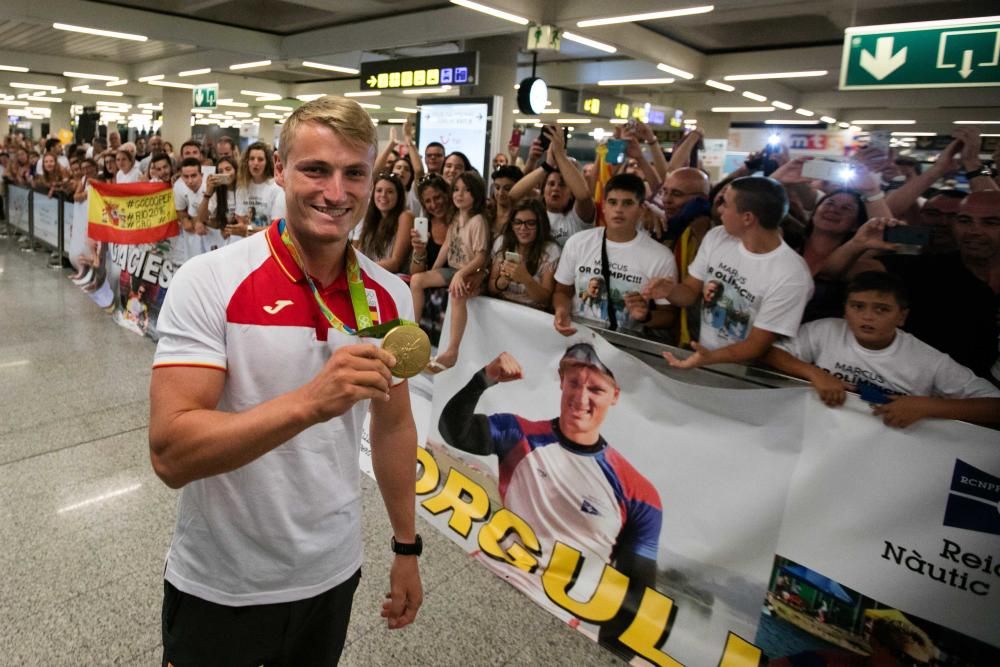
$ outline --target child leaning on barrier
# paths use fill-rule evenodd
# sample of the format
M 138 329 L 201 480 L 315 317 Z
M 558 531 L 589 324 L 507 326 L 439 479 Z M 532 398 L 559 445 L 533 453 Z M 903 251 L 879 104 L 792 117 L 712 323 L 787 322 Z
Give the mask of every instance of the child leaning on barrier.
M 803 324 L 795 337 L 778 343 L 764 356 L 764 361 L 778 370 L 810 381 L 824 403 L 832 407 L 843 405 L 848 390 L 858 391 L 887 425 L 902 428 L 928 417 L 986 423 L 1000 423 L 1000 390 L 948 356 L 900 329 L 908 313 L 908 300 L 903 282 L 891 274 L 871 271 L 857 274 L 848 285 L 843 318 L 827 318 Z

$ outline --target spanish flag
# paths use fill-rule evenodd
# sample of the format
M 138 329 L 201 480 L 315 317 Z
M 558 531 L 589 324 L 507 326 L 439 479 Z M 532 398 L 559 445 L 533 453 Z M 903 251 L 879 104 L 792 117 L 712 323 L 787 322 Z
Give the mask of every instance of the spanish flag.
M 136 244 L 155 243 L 180 234 L 172 187 L 169 183 L 153 182 L 122 184 L 98 183 L 91 182 L 88 187 L 88 235 L 95 240 L 123 244 Z
M 611 178 L 613 174 L 613 170 L 611 165 L 607 163 L 606 158 L 608 150 L 607 143 L 599 144 L 596 148 L 596 178 L 594 196 L 594 201 L 597 209 L 596 226 L 604 226 L 605 223 L 603 215 L 603 200 L 605 187 L 607 183 Z

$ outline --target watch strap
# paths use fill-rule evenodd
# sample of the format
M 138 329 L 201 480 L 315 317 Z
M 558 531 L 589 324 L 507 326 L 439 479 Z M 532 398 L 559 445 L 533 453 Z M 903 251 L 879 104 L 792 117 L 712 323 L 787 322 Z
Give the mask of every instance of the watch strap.
M 397 542 L 394 536 L 391 539 L 391 550 L 398 555 L 407 555 L 420 556 L 422 552 L 422 540 L 421 535 L 417 534 L 413 543 L 405 543 Z
M 964 172 L 964 175 L 966 179 L 970 180 L 974 178 L 982 176 L 991 177 L 993 176 L 993 172 L 991 168 L 987 165 L 981 165 L 979 168 L 972 170 Z

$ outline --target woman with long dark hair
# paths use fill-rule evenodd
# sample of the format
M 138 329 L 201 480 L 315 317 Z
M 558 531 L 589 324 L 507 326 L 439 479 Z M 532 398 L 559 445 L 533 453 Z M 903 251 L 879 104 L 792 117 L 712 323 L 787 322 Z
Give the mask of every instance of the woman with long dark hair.
M 237 161 L 231 157 L 221 157 L 216 166 L 216 173 L 208 175 L 205 180 L 205 193 L 199 205 L 197 221 L 208 229 L 204 240 L 207 248 L 212 249 L 237 241 L 245 236 L 244 227 L 238 224 L 236 217 L 236 176 L 238 169 Z
M 510 220 L 502 235 L 496 239 L 493 248 L 493 261 L 488 286 L 490 294 L 542 310 L 549 310 L 555 284 L 554 275 L 561 250 L 552 238 L 547 213 L 543 204 L 538 199 L 527 199 L 516 204 L 510 212 Z
M 438 174 L 429 174 L 418 182 L 417 189 L 418 197 L 428 220 L 428 239 L 422 239 L 415 227 L 411 232 L 411 243 L 413 250 L 410 267 L 410 275 L 423 272 L 434 266 L 441 248 L 444 244 L 452 218 L 451 189 L 448 183 Z M 421 313 L 416 313 L 418 318 Z
M 406 269 L 406 262 L 411 252 L 411 233 L 414 217 L 406 208 L 405 189 L 401 180 L 394 174 L 383 172 L 376 177 L 369 206 L 364 219 L 359 227 L 355 247 L 363 254 L 391 272 L 397 273 Z

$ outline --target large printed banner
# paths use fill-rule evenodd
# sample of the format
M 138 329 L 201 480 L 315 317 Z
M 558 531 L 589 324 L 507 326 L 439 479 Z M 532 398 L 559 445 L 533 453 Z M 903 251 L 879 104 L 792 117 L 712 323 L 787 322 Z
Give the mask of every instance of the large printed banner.
M 179 235 L 179 230 L 172 189 L 169 183 L 144 183 L 116 184 L 92 182 L 88 185 L 89 197 L 89 237 L 98 241 L 126 244 L 155 243 Z
M 420 514 L 497 574 L 574 627 L 636 664 L 715 666 L 758 665 L 767 656 L 773 665 L 996 665 L 1000 664 L 1000 443 L 997 432 L 960 423 L 928 421 L 898 432 L 882 425 L 858 399 L 837 410 L 825 408 L 808 389 L 719 389 L 686 384 L 664 376 L 585 329 L 569 340 L 553 332 L 550 315 L 494 300 L 474 299 L 457 367 L 435 377 L 430 400 L 414 400 L 423 447 L 417 489 Z
M 172 190 L 168 183 L 143 183 L 121 184 L 90 183 L 88 190 L 87 217 L 89 238 L 103 243 L 98 271 L 106 271 L 106 279 L 99 291 L 102 299 L 108 299 L 114 320 L 122 326 L 136 333 L 156 339 L 156 322 L 171 279 L 177 268 L 173 243 L 178 240 L 179 228 Z M 70 245 L 75 248 L 81 239 L 74 235 Z

